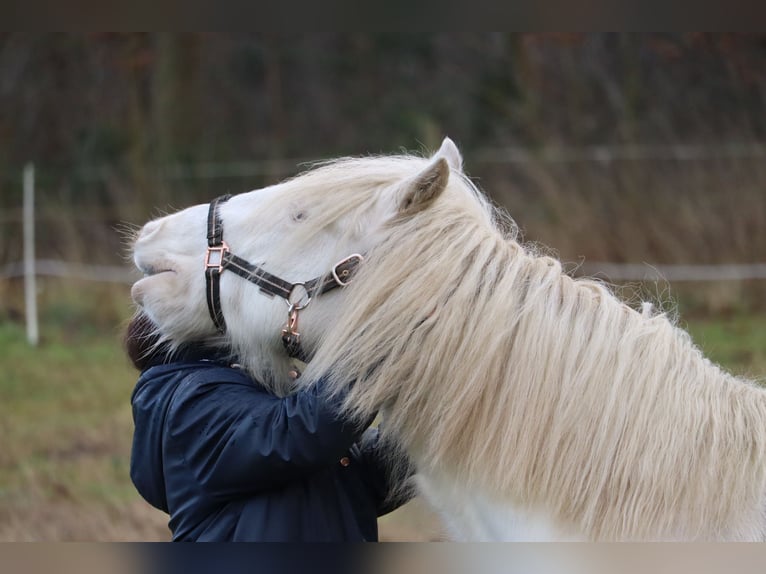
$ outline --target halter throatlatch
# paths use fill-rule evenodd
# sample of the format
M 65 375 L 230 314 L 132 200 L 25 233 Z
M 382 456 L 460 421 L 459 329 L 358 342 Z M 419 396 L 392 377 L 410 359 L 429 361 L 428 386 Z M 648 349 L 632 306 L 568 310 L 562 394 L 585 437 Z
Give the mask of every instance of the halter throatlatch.
M 223 334 L 227 329 L 220 302 L 220 274 L 227 269 L 257 285 L 262 292 L 270 297 L 278 296 L 285 300 L 288 306 L 288 318 L 281 335 L 287 354 L 293 358 L 304 358 L 300 345 L 300 333 L 298 329 L 298 313 L 309 305 L 314 297 L 338 287 L 344 287 L 349 284 L 356 269 L 364 258 L 358 254 L 353 254 L 336 263 L 329 274 L 305 282 L 291 283 L 264 270 L 233 254 L 223 239 L 223 224 L 217 207 L 230 199 L 232 195 L 223 195 L 210 202 L 207 224 L 207 238 L 208 244 L 205 260 L 206 298 L 210 316 L 219 332 Z

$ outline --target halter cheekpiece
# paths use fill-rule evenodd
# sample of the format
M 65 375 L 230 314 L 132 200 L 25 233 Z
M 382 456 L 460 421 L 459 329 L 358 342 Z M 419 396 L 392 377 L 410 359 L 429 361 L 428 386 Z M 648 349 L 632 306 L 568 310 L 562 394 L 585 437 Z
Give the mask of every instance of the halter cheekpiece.
M 210 316 L 218 331 L 223 334 L 227 329 L 220 302 L 220 274 L 227 269 L 257 285 L 262 292 L 271 297 L 278 296 L 285 300 L 288 306 L 288 317 L 286 325 L 282 330 L 281 337 L 287 353 L 292 358 L 305 359 L 300 344 L 300 333 L 298 329 L 298 313 L 309 305 L 314 297 L 338 287 L 344 287 L 349 284 L 356 269 L 364 258 L 358 254 L 352 254 L 335 264 L 329 274 L 303 282 L 292 283 L 274 275 L 232 253 L 223 238 L 223 226 L 218 207 L 230 199 L 232 195 L 224 195 L 213 200 L 209 206 L 207 225 L 207 239 L 208 245 L 205 257 L 206 298 Z

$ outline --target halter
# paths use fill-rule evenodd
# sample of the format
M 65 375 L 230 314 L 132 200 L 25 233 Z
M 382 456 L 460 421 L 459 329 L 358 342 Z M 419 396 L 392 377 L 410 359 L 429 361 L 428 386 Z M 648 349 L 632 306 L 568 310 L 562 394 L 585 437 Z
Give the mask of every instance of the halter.
M 330 273 L 304 282 L 292 283 L 276 276 L 232 253 L 223 238 L 223 226 L 218 207 L 230 199 L 232 195 L 223 195 L 210 202 L 207 224 L 207 238 L 208 244 L 205 259 L 206 297 L 210 316 L 219 332 L 223 334 L 227 329 L 220 302 L 220 274 L 227 269 L 257 285 L 262 292 L 270 297 L 277 296 L 285 300 L 288 306 L 288 321 L 280 334 L 287 353 L 292 358 L 305 359 L 300 345 L 300 333 L 298 329 L 298 313 L 309 305 L 315 296 L 325 293 L 335 288 L 347 286 L 351 281 L 352 276 L 358 266 L 364 260 L 360 254 L 352 254 L 335 264 Z

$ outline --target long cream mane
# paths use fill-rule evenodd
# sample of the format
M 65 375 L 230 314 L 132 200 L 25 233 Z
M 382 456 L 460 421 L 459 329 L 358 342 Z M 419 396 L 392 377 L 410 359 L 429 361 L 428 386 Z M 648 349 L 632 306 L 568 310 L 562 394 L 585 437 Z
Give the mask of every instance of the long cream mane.
M 598 282 L 570 278 L 556 259 L 538 255 L 521 245 L 511 228 L 469 181 L 453 168 L 446 189 L 429 208 L 391 222 L 347 291 L 337 320 L 320 343 L 303 379 L 309 381 L 329 372 L 338 392 L 353 382 L 346 403 L 349 412 L 362 417 L 383 408 L 387 427 L 423 470 L 451 476 L 465 486 L 528 509 L 542 509 L 563 525 L 594 539 L 752 538 L 764 535 L 762 499 L 766 493 L 766 392 L 755 384 L 724 373 L 702 356 L 687 334 L 663 316 L 633 311 Z M 352 182 L 354 167 L 380 161 L 380 185 L 421 169 L 425 159 L 353 160 L 321 168 L 303 184 L 344 174 Z M 339 218 L 365 206 L 357 186 L 334 182 Z M 349 197 L 338 197 L 347 187 Z

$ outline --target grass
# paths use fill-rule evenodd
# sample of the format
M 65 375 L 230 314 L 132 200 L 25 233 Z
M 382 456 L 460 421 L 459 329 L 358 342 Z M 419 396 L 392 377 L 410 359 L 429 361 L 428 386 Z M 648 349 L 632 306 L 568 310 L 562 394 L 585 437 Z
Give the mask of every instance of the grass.
M 702 318 L 691 320 L 685 326 L 695 341 L 702 349 L 710 360 L 722 366 L 733 373 L 747 377 L 762 380 L 766 379 L 766 318 L 762 315 L 737 315 L 724 318 Z
M 135 492 L 128 475 L 132 424 L 129 399 L 137 375 L 122 352 L 118 327 L 124 318 L 115 313 L 109 320 L 110 328 L 88 320 L 94 310 L 81 303 L 79 310 L 58 304 L 44 309 L 43 340 L 38 349 L 27 346 L 22 326 L 12 321 L 0 322 L 0 482 L 0 541 L 39 540 L 167 540 L 166 516 L 145 504 Z M 715 318 L 692 318 L 684 325 L 711 359 L 736 373 L 753 376 L 766 374 L 766 317 L 742 314 Z M 422 540 L 440 536 L 435 519 L 418 501 L 381 520 L 382 538 Z M 98 297 L 88 299 L 102 310 L 109 307 Z
M 78 334 L 49 325 L 44 327 L 45 339 L 38 349 L 28 347 L 22 327 L 4 322 L 0 327 L 0 343 L 3 377 L 0 381 L 0 426 L 3 448 L 0 452 L 0 540 L 129 540 L 135 538 L 134 527 L 156 539 L 167 538 L 164 522 L 138 500 L 128 476 L 132 424 L 129 399 L 136 374 L 122 353 L 117 335 Z M 125 524 L 134 524 L 126 530 Z

